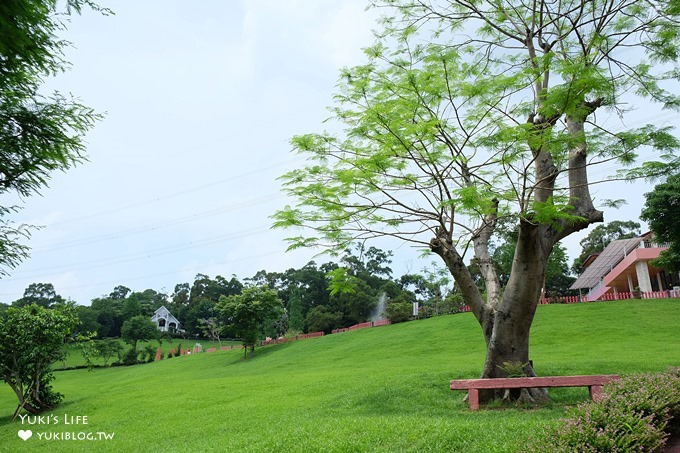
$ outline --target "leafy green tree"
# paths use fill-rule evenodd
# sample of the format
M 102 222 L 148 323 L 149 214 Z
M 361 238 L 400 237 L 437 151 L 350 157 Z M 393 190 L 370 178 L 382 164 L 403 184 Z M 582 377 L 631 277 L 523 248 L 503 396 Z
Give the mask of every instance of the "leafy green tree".
M 91 307 L 97 314 L 97 321 L 100 325 L 98 331 L 98 338 L 115 337 L 120 337 L 121 328 L 123 321 L 123 309 L 126 299 L 106 297 L 101 298 L 96 298 L 91 301 Z
M 544 293 L 546 297 L 559 296 L 565 296 L 571 294 L 570 288 L 576 279 L 571 273 L 568 263 L 568 257 L 566 248 L 559 243 L 554 246 L 550 255 L 546 266 L 545 289 Z
M 664 183 L 656 185 L 653 191 L 646 194 L 646 200 L 640 217 L 647 222 L 657 241 L 669 243 L 669 248 L 661 253 L 658 259 L 654 260 L 655 265 L 673 272 L 680 272 L 680 173 L 668 177 Z
M 19 402 L 13 417 L 14 418 L 23 410 L 36 414 L 54 407 L 61 401 L 63 396 L 53 390 L 50 383 L 53 379 L 51 365 L 64 357 L 64 342 L 78 322 L 76 313 L 72 305 L 64 304 L 50 310 L 36 305 L 8 308 L 0 319 L 0 376 L 11 387 Z
M 292 138 L 293 148 L 308 158 L 308 165 L 283 176 L 285 190 L 297 203 L 274 214 L 274 227 L 304 228 L 304 234 L 290 238 L 290 248 L 322 246 L 340 252 L 353 243 L 384 236 L 413 243 L 441 257 L 478 322 L 487 347 L 482 377 L 504 377 L 503 362 L 526 364 L 524 374 L 535 375 L 529 356 L 529 333 L 542 288 L 550 252 L 561 239 L 604 219 L 589 190 L 597 182 L 590 169 L 599 164 L 618 165 L 611 178 L 654 177 L 680 165 L 675 152 L 680 144 L 668 129 L 651 124 L 611 131 L 597 113 L 608 110 L 627 115 L 620 107 L 624 96 L 640 96 L 636 101 L 677 108 L 680 100 L 662 87 L 676 75 L 670 70 L 680 57 L 679 9 L 676 3 L 659 0 L 640 2 L 579 1 L 548 2 L 440 0 L 374 0 L 388 14 L 376 44 L 366 50 L 367 64 L 343 70 L 332 117 L 343 126 L 344 135 L 308 134 Z M 502 288 L 489 248 L 501 219 L 517 227 L 518 239 L 508 283 Z M 482 294 L 466 264 L 466 251 L 473 252 L 486 288 Z M 545 391 L 534 389 L 521 392 L 524 400 L 544 398 Z M 482 400 L 495 396 L 490 392 L 483 392 Z
M 221 348 L 221 332 L 223 327 L 221 323 L 217 317 L 213 317 L 205 319 L 200 319 L 199 322 L 202 332 L 203 336 L 213 341 L 217 341 Z
M 124 321 L 132 318 L 136 316 L 142 316 L 141 309 L 141 305 L 139 301 L 135 298 L 131 298 L 125 299 L 122 310 L 122 318 Z
M 139 304 L 139 314 L 151 317 L 156 310 L 166 303 L 168 296 L 162 292 L 158 292 L 152 289 L 147 289 L 140 292 L 131 292 L 127 299 L 135 301 Z
M 641 232 L 639 223 L 634 221 L 613 221 L 602 225 L 598 225 L 583 239 L 579 243 L 581 247 L 581 253 L 574 261 L 572 265 L 572 269 L 574 273 L 579 274 L 583 271 L 583 264 L 589 256 L 601 252 L 610 243 L 615 240 L 633 238 L 639 236 Z
M 135 316 L 125 321 L 121 328 L 121 337 L 127 342 L 132 345 L 133 348 L 136 352 L 137 342 L 140 341 L 145 341 L 157 339 L 159 335 L 159 331 L 153 322 L 148 317 L 139 315 L 141 316 Z
M 89 306 L 79 305 L 75 307 L 79 322 L 74 331 L 74 333 L 85 335 L 91 332 L 98 333 L 101 326 L 97 320 L 98 313 Z
M 89 0 L 67 0 L 67 11 L 61 11 L 63 3 L 52 0 L 17 0 L 2 2 L 0 9 L 0 195 L 13 193 L 23 197 L 33 195 L 46 186 L 52 172 L 71 168 L 85 159 L 85 134 L 101 117 L 76 99 L 57 92 L 47 95 L 40 91 L 45 79 L 65 70 L 69 65 L 63 58 L 63 48 L 70 44 L 56 36 L 65 28 L 64 16 L 72 11 L 78 12 L 85 5 L 100 9 Z M 31 228 L 25 225 L 15 226 L 6 218 L 18 209 L 13 206 L 0 206 L 0 274 L 6 274 L 28 255 L 28 247 L 21 241 L 30 236 Z
M 307 332 L 318 332 L 322 331 L 326 333 L 331 333 L 332 330 L 342 326 L 343 313 L 335 311 L 328 306 L 322 305 L 311 308 L 308 312 L 306 318 Z
M 105 339 L 97 342 L 97 353 L 99 357 L 101 357 L 104 362 L 104 365 L 107 366 L 111 358 L 116 354 L 120 360 L 120 356 L 122 347 L 120 340 L 116 339 Z
M 289 319 L 289 329 L 302 330 L 305 328 L 300 326 L 300 320 L 304 326 L 307 315 L 310 309 L 317 306 L 328 305 L 330 297 L 328 289 L 328 274 L 332 269 L 337 268 L 337 264 L 333 263 L 328 263 L 318 266 L 314 261 L 310 261 L 303 267 L 299 269 L 289 269 L 280 275 L 279 295 L 288 309 Z M 297 300 L 299 300 L 300 312 L 301 320 L 297 318 Z
M 63 304 L 65 301 L 61 296 L 57 294 L 52 284 L 50 283 L 31 283 L 24 291 L 23 297 L 12 303 L 13 306 L 25 306 L 35 304 L 45 308 L 51 308 L 59 304 Z
M 298 288 L 294 288 L 289 297 L 287 306 L 288 322 L 288 327 L 291 332 L 302 332 L 304 328 L 304 318 L 302 310 L 301 292 Z
M 131 289 L 122 285 L 117 285 L 110 294 L 109 297 L 111 299 L 121 300 L 126 299 L 128 295 L 132 292 Z
M 447 269 L 439 266 L 434 262 L 430 266 L 423 269 L 420 274 L 406 274 L 399 278 L 399 283 L 404 289 L 414 293 L 421 308 L 421 314 L 426 317 L 452 313 L 449 306 L 447 299 L 452 291 L 451 279 L 450 274 Z
M 568 257 L 566 249 L 560 242 L 554 245 L 549 257 L 545 269 L 545 281 L 543 291 L 544 296 L 563 296 L 569 294 L 569 288 L 575 280 L 571 273 L 568 263 Z M 505 241 L 500 245 L 495 247 L 492 254 L 492 257 L 497 269 L 501 286 L 505 286 L 510 278 L 517 239 L 516 235 L 511 234 L 504 237 Z
M 390 301 L 386 307 L 386 312 L 387 318 L 391 323 L 395 323 L 404 322 L 409 320 L 413 318 L 413 304 L 408 302 L 398 301 Z
M 264 333 L 283 313 L 282 301 L 279 299 L 276 291 L 265 286 L 245 287 L 240 294 L 225 296 L 221 296 L 217 308 L 226 327 L 242 340 L 245 355 L 249 348 L 254 353 L 256 341 L 265 337 Z

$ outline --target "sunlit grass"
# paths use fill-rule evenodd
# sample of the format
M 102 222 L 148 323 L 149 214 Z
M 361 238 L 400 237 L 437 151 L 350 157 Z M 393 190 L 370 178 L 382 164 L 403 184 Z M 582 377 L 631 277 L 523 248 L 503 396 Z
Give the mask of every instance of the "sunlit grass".
M 130 367 L 58 372 L 55 388 L 66 395 L 66 400 L 53 414 L 61 418 L 64 414 L 88 416 L 88 425 L 25 425 L 9 421 L 16 404 L 8 386 L 0 386 L 0 451 L 358 451 L 433 451 L 496 452 L 520 451 L 532 434 L 562 417 L 567 407 L 587 398 L 587 389 L 561 389 L 552 391 L 553 403 L 543 408 L 489 408 L 475 413 L 467 410 L 462 393 L 448 390 L 449 379 L 479 376 L 485 353 L 480 330 L 470 313 L 356 331 L 259 349 L 254 357 L 244 362 L 241 351 L 218 351 Z M 532 330 L 531 358 L 540 375 L 607 373 L 625 374 L 661 370 L 680 363 L 680 335 L 676 332 L 680 315 L 680 300 L 611 302 L 598 304 L 540 306 Z M 115 432 L 114 441 L 45 441 L 37 439 L 37 432 L 61 432 L 66 431 Z M 26 442 L 18 438 L 17 430 L 31 428 L 36 434 Z

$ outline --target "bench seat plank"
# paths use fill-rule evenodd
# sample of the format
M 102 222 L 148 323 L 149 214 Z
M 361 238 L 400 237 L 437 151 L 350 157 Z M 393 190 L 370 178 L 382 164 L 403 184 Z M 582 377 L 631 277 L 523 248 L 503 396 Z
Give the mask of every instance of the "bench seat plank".
M 451 380 L 450 385 L 451 390 L 468 390 L 468 403 L 471 410 L 477 410 L 479 407 L 479 389 L 504 389 L 527 388 L 575 387 L 588 387 L 590 396 L 594 401 L 600 398 L 602 386 L 608 383 L 619 379 L 619 375 L 584 375 L 580 376 L 557 376 L 535 377 L 499 378 Z
M 619 378 L 617 375 L 586 375 L 584 376 L 562 376 L 540 377 L 497 378 L 479 379 L 452 380 L 450 384 L 452 390 L 466 390 L 470 388 L 483 389 L 516 388 L 565 387 L 572 387 L 598 385 L 603 385 Z

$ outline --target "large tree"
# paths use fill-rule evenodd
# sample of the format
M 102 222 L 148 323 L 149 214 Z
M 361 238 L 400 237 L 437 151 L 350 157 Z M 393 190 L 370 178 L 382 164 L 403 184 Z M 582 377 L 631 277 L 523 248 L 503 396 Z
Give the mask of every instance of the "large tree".
M 34 414 L 50 409 L 60 402 L 62 395 L 53 391 L 50 384 L 52 380 L 51 365 L 63 357 L 65 340 L 78 323 L 77 315 L 72 305 L 64 304 L 49 310 L 34 304 L 24 307 L 10 307 L 0 318 L 0 376 L 13 390 L 19 401 L 14 417 L 24 410 Z
M 46 78 L 65 70 L 69 66 L 63 58 L 63 50 L 69 43 L 57 36 L 65 27 L 65 15 L 86 5 L 100 9 L 89 0 L 69 0 L 63 3 L 52 0 L 13 0 L 0 3 L 0 195 L 13 194 L 26 197 L 34 194 L 46 186 L 52 172 L 67 169 L 85 159 L 84 135 L 100 116 L 74 98 L 56 92 L 50 95 L 41 94 L 40 88 Z M 16 206 L 0 206 L 0 276 L 18 264 L 28 255 L 28 248 L 22 241 L 30 235 L 31 228 L 24 225 L 16 226 L 6 217 L 16 211 Z M 66 4 L 66 11 L 59 10 Z
M 310 164 L 283 176 L 285 189 L 297 202 L 275 214 L 274 226 L 304 228 L 299 236 L 291 238 L 291 247 L 318 246 L 341 251 L 350 243 L 388 235 L 430 250 L 444 261 L 482 329 L 487 348 L 482 377 L 504 377 L 503 362 L 522 364 L 525 375 L 535 375 L 529 356 L 529 334 L 542 287 L 549 253 L 561 239 L 604 218 L 590 194 L 591 185 L 599 182 L 588 176 L 591 167 L 620 165 L 610 179 L 654 176 L 680 163 L 674 153 L 679 143 L 668 130 L 650 125 L 613 130 L 601 121 L 606 111 L 625 115 L 624 103 L 656 101 L 665 107 L 677 107 L 680 101 L 662 88 L 662 81 L 676 75 L 667 69 L 678 60 L 680 9 L 678 3 L 658 0 L 581 0 L 524 2 L 519 0 L 375 0 L 387 14 L 377 43 L 366 50 L 368 63 L 343 70 L 332 116 L 346 131 L 341 136 L 329 133 L 300 135 L 292 139 L 294 149 L 308 157 Z M 500 221 L 516 225 L 518 236 L 510 277 L 503 290 L 488 247 Z M 486 295 L 481 292 L 466 265 L 471 251 L 485 281 Z M 523 398 L 545 397 L 543 390 L 522 391 Z M 645 163 L 637 166 L 637 153 L 643 150 Z
M 47 308 L 51 308 L 58 304 L 62 304 L 65 302 L 62 296 L 58 295 L 55 290 L 53 284 L 49 283 L 31 283 L 24 291 L 23 297 L 13 302 L 13 306 L 25 306 L 35 304 Z
M 655 186 L 653 191 L 645 194 L 646 198 L 645 204 L 640 217 L 648 223 L 650 228 L 654 234 L 656 240 L 668 242 L 669 248 L 661 253 L 658 259 L 654 261 L 655 265 L 674 272 L 680 272 L 680 174 L 668 176 L 665 182 Z

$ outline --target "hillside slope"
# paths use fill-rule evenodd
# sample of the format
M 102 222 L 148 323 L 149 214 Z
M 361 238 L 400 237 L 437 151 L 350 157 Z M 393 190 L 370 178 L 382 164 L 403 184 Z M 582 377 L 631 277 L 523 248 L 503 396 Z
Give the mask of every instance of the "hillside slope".
M 564 407 L 588 397 L 586 389 L 566 389 L 553 392 L 555 404 L 541 409 L 485 410 L 470 414 L 462 400 L 464 394 L 448 391 L 448 379 L 478 376 L 484 359 L 483 339 L 475 320 L 469 313 L 356 331 L 259 349 L 254 358 L 244 361 L 239 351 L 207 353 L 125 368 L 57 372 L 56 389 L 67 396 L 63 405 L 39 423 L 8 422 L 16 404 L 8 386 L 0 386 L 0 451 L 338 451 L 518 451 L 534 431 L 564 415 Z M 680 363 L 680 300 L 664 300 L 540 306 L 532 333 L 532 359 L 539 374 L 629 373 L 661 370 Z M 16 434 L 30 429 L 33 437 L 24 442 Z M 115 434 L 112 440 L 99 439 L 100 433 Z

